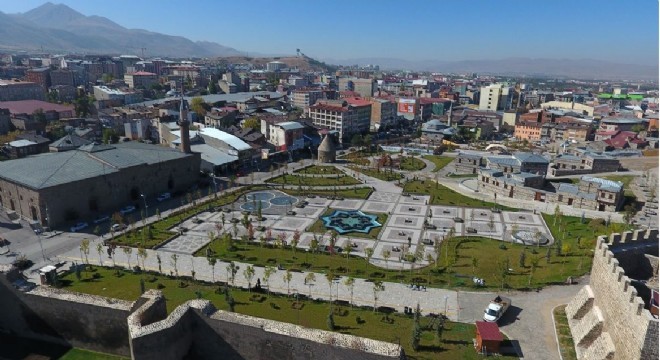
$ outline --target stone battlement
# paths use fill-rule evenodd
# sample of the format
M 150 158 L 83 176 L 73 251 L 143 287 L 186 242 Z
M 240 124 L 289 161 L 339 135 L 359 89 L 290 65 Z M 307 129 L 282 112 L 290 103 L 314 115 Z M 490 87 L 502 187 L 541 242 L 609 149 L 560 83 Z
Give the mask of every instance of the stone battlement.
M 582 288 L 566 307 L 566 312 L 573 337 L 575 341 L 578 358 L 588 360 L 658 358 L 658 321 L 645 307 L 644 301 L 639 297 L 636 288 L 631 285 L 632 280 L 620 264 L 620 258 L 627 262 L 649 260 L 645 253 L 648 248 L 658 247 L 658 229 L 653 230 L 637 231 L 598 237 L 591 270 L 590 283 Z

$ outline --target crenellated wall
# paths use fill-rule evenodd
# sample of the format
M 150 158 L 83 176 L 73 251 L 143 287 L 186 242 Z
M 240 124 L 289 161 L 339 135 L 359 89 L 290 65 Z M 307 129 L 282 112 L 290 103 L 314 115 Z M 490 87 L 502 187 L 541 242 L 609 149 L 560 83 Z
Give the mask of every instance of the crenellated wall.
M 612 250 L 618 251 L 647 246 L 657 246 L 658 238 L 658 230 L 648 230 L 646 231 L 625 232 L 621 234 L 613 234 L 608 238 L 604 236 L 599 237 L 596 246 L 590 280 L 590 284 L 584 287 L 569 304 L 566 309 L 572 334 L 576 344 L 576 350 L 580 359 L 637 359 L 658 358 L 658 321 L 644 307 L 644 303 L 631 283 L 631 279 L 627 276 Z M 641 260 L 647 260 L 641 252 Z

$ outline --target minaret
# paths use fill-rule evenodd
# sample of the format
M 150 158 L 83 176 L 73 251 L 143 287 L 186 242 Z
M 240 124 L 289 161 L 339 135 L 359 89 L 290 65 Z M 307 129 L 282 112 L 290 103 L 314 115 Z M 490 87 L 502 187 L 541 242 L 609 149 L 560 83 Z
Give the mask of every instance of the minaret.
M 450 106 L 448 114 L 448 119 L 447 126 L 450 127 L 453 125 L 451 123 L 452 119 L 452 115 L 453 101 L 451 101 L 450 104 Z
M 191 153 L 190 140 L 189 127 L 188 116 L 187 118 L 188 110 L 188 106 L 183 96 L 183 88 L 182 90 L 180 106 L 179 122 L 181 137 L 180 139 L 181 143 L 181 151 L 185 153 Z

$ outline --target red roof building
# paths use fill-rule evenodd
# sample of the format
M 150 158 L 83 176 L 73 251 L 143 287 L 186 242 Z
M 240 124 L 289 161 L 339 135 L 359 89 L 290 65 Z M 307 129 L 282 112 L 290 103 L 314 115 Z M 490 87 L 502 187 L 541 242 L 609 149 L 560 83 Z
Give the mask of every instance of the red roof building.
M 0 108 L 8 109 L 12 117 L 16 117 L 20 115 L 31 116 L 36 110 L 40 109 L 45 113 L 47 120 L 56 119 L 71 118 L 74 114 L 74 107 L 70 105 L 61 105 L 38 100 L 22 100 L 18 101 L 8 101 L 0 102 Z M 54 113 L 58 116 L 50 115 Z
M 503 337 L 497 324 L 492 322 L 476 321 L 476 340 L 475 347 L 478 353 L 500 353 L 500 345 L 503 340 Z

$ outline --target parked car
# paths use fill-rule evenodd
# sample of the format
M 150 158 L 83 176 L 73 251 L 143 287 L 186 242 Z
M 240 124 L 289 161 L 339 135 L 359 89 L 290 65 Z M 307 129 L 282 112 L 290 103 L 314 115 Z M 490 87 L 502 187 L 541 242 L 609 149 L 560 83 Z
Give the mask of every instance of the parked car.
M 76 232 L 83 229 L 88 227 L 88 223 L 84 222 L 79 222 L 70 228 L 71 232 Z
M 494 322 L 498 321 L 511 305 L 511 299 L 497 295 L 495 299 L 490 302 L 490 303 L 484 311 L 484 315 L 483 319 L 487 322 Z
M 157 198 L 157 201 L 160 202 L 164 201 L 171 198 L 171 194 L 168 192 L 160 194 Z
M 94 225 L 95 224 L 99 224 L 107 221 L 111 218 L 107 215 L 100 215 L 100 216 L 93 220 Z
M 126 225 L 122 224 L 114 224 L 111 226 L 111 230 L 114 231 L 121 231 L 125 229 L 126 227 Z
M 136 207 L 132 205 L 129 205 L 125 207 L 119 210 L 122 215 L 125 215 L 129 213 L 134 212 L 136 209 Z

